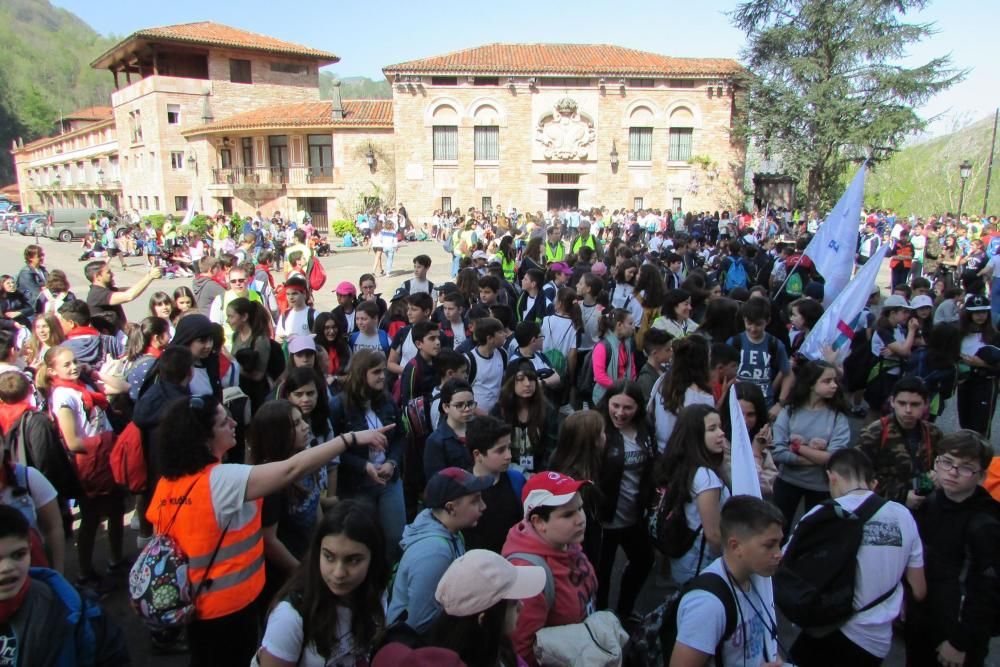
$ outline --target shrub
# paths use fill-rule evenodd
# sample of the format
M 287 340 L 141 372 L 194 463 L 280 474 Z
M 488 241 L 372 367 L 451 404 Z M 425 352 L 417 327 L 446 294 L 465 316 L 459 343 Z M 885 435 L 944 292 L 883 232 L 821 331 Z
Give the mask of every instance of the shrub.
M 330 229 L 333 236 L 342 237 L 349 233 L 356 238 L 360 235 L 354 222 L 350 220 L 334 220 Z
M 152 214 L 145 216 L 145 220 L 153 224 L 154 229 L 158 230 L 162 229 L 164 223 L 166 219 L 165 215 L 157 213 L 158 214 Z

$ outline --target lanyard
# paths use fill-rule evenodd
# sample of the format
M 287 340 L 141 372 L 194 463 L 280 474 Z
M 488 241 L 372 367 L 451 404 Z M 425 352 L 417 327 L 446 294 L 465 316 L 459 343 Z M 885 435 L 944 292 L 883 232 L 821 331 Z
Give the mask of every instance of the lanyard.
M 723 568 L 736 597 L 735 591 L 739 591 L 754 614 L 762 623 L 772 639 L 777 645 L 780 654 L 789 655 L 778 638 L 776 620 L 771 617 L 767 610 L 767 606 L 762 597 L 753 585 L 751 579 L 750 586 L 751 590 L 756 596 L 760 603 L 760 609 L 754 604 L 749 595 L 742 587 L 738 585 L 730 571 L 727 564 L 723 560 Z M 765 640 L 762 647 L 764 663 L 770 661 L 767 651 L 767 644 Z M 744 648 L 747 644 L 744 626 Z M 740 609 L 737 598 L 738 614 Z

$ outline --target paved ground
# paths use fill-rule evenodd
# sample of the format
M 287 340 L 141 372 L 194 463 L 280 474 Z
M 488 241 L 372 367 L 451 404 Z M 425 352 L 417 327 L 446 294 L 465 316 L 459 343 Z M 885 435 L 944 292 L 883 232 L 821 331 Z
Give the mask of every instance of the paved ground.
M 126 576 L 122 575 L 117 590 L 104 601 L 110 613 L 116 617 L 126 630 L 134 664 L 158 667 L 178 667 L 187 663 L 186 657 L 152 656 L 145 630 L 126 604 Z M 430 280 L 439 283 L 449 280 L 450 260 L 439 244 L 434 242 L 421 242 L 404 245 L 398 249 L 392 273 L 378 279 L 378 290 L 387 298 L 411 273 L 413 256 L 427 254 L 433 258 Z M 323 260 L 328 276 L 328 282 L 323 291 L 316 295 L 317 308 L 330 309 L 337 304 L 332 290 L 343 279 L 356 284 L 359 274 L 370 271 L 373 257 L 363 249 L 341 249 L 338 253 Z M 46 252 L 46 266 L 66 270 L 75 293 L 82 298 L 86 295 L 87 287 L 82 271 L 84 263 L 77 261 L 81 251 L 78 243 L 66 244 L 42 239 Z M 33 242 L 33 238 L 0 234 L 0 272 L 15 274 L 23 264 L 23 248 Z M 157 290 L 171 292 L 179 285 L 190 285 L 190 279 L 162 280 L 154 281 L 141 298 L 125 306 L 128 317 L 137 321 L 148 314 L 147 305 L 149 297 Z M 144 258 L 129 258 L 129 270 L 122 271 L 114 265 L 117 285 L 127 287 L 132 284 L 147 270 Z M 649 584 L 639 602 L 640 610 L 651 609 L 662 599 L 663 589 Z M 946 432 L 959 428 L 952 400 L 937 423 Z M 897 644 L 885 664 L 893 667 L 904 664 L 901 647 Z M 782 627 L 782 641 L 788 647 L 794 639 L 795 630 L 786 623 Z M 126 553 L 135 553 L 135 532 L 126 529 Z M 99 536 L 96 563 L 108 551 L 104 533 Z M 76 571 L 75 558 L 70 554 L 67 563 L 68 574 L 74 578 Z M 995 450 L 1000 444 L 1000 429 L 995 429 L 992 439 Z M 879 283 L 885 287 L 888 283 L 888 271 L 884 270 Z M 859 420 L 852 420 L 852 431 L 856 434 L 861 425 Z M 989 665 L 1000 666 L 1000 657 L 989 661 Z M 1000 646 L 996 646 L 994 653 L 1000 653 Z

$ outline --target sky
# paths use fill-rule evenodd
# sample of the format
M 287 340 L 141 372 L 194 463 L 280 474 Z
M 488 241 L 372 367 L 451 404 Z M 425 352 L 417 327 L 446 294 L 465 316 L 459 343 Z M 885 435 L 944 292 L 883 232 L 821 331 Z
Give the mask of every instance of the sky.
M 177 0 L 149 5 L 136 1 L 53 0 L 53 4 L 75 13 L 101 34 L 123 37 L 141 28 L 209 20 L 337 53 L 342 60 L 328 69 L 337 75 L 381 78 L 383 66 L 494 42 L 554 42 L 609 43 L 673 56 L 738 58 L 746 37 L 732 26 L 726 13 L 736 8 L 737 0 L 662 1 L 604 0 L 576 3 L 532 0 L 420 1 L 268 0 Z M 992 114 L 1000 102 L 1000 59 L 997 55 L 995 31 L 1000 22 L 1000 2 L 976 0 L 931 0 L 923 11 L 912 14 L 907 20 L 934 24 L 938 33 L 912 47 L 904 64 L 915 66 L 937 56 L 950 54 L 955 67 L 970 70 L 966 80 L 930 100 L 920 111 L 923 118 L 935 119 L 928 131 L 938 135 Z

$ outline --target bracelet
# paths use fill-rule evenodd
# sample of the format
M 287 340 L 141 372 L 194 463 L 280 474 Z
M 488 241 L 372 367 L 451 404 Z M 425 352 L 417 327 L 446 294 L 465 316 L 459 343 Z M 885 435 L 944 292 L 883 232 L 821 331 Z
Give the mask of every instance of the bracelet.
M 349 435 L 351 436 L 352 440 L 350 446 L 354 447 L 357 446 L 358 440 L 357 442 L 357 437 L 355 432 L 351 432 Z

